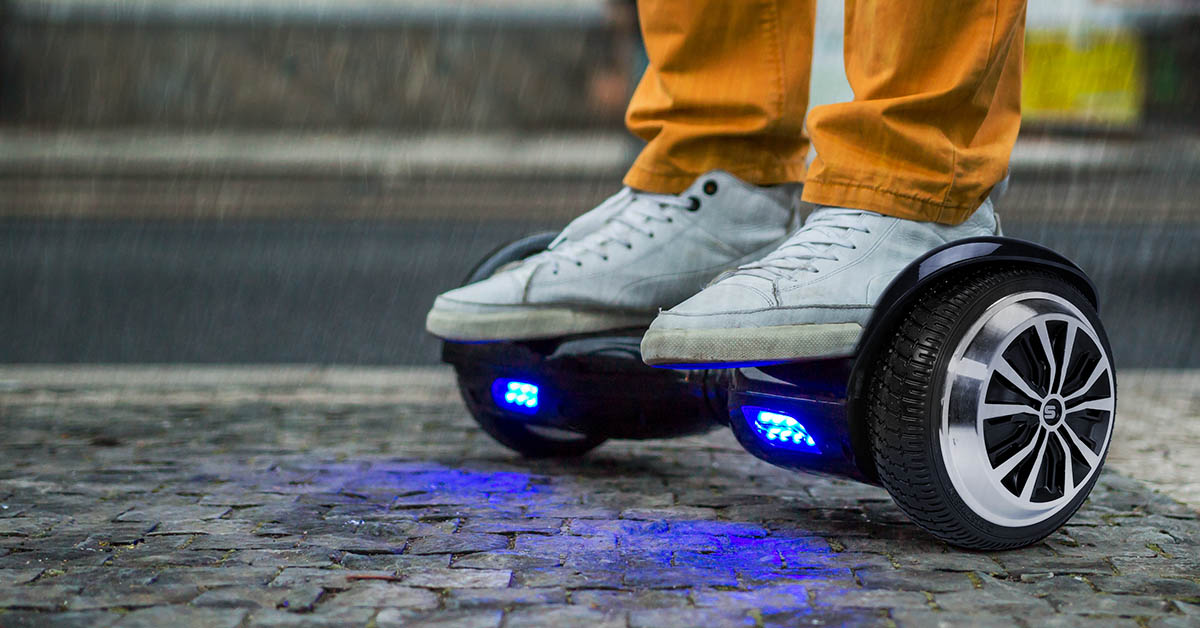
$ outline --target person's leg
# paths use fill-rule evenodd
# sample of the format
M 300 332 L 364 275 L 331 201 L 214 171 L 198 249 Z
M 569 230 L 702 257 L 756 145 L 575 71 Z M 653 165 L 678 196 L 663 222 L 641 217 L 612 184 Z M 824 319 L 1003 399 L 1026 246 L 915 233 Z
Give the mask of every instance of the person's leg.
M 988 194 L 1004 175 L 1019 126 L 1019 87 L 1025 4 L 1023 0 L 906 1 L 852 0 L 847 7 L 846 63 L 855 101 L 815 108 L 808 118 L 817 157 L 806 181 L 803 199 L 822 206 L 775 251 L 726 275 L 690 299 L 658 316 L 643 338 L 642 355 L 651 364 L 738 363 L 851 355 L 881 293 L 905 266 L 928 251 L 953 240 L 1000 233 Z
M 477 341 L 543 338 L 647 325 L 661 308 L 669 308 L 690 297 L 721 272 L 756 259 L 776 248 L 796 225 L 799 186 L 773 184 L 801 181 L 808 144 L 801 127 L 807 99 L 815 0 L 642 0 L 639 5 L 650 65 L 628 111 L 629 128 L 648 142 L 625 180 L 627 188 L 570 224 L 549 249 L 485 280 L 439 295 L 426 319 L 426 329 L 437 336 L 453 340 Z
M 719 168 L 749 183 L 759 185 L 804 181 L 808 140 L 802 126 L 807 106 L 816 0 L 644 0 L 637 5 L 649 63 L 629 105 L 626 122 L 630 131 L 647 142 L 625 179 L 626 185 L 639 190 L 676 194 L 688 187 L 700 174 Z
M 814 204 L 864 209 L 898 217 L 955 224 L 965 220 L 1004 176 L 1020 124 L 1020 85 L 1026 0 L 909 0 L 901 3 L 884 0 L 846 0 L 845 62 L 847 75 L 855 96 L 852 102 L 815 107 L 807 122 L 817 154 L 807 181 L 803 199 Z

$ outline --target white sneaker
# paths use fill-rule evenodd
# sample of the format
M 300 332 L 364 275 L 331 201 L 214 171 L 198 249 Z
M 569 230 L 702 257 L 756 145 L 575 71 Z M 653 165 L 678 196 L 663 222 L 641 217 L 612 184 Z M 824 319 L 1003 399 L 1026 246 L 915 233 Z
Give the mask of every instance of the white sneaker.
M 724 172 L 714 171 L 700 177 L 679 196 L 642 193 L 627 188 L 571 223 L 546 250 L 487 279 L 440 295 L 427 316 L 426 328 L 431 334 L 454 341 L 492 341 L 543 338 L 647 325 L 661 308 L 671 307 L 700 290 L 715 274 L 760 257 L 778 245 L 795 225 L 800 185 L 789 185 L 764 188 L 749 185 Z
M 641 351 L 645 362 L 655 365 L 735 364 L 851 355 L 876 303 L 893 278 L 911 262 L 930 250 L 951 241 L 974 236 L 998 235 L 999 227 L 990 198 L 964 223 L 954 226 L 900 219 L 860 210 L 821 207 L 810 215 L 804 226 L 774 251 L 762 258 L 721 276 L 701 292 L 658 316 L 642 339 Z

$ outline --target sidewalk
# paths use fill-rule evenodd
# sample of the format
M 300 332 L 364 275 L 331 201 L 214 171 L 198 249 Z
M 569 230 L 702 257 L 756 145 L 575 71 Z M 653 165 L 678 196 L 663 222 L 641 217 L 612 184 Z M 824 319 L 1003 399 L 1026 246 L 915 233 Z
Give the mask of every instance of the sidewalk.
M 466 418 L 447 371 L 158 367 L 112 369 L 9 367 L 0 371 L 0 605 L 0 625 L 228 626 L 307 625 L 631 626 L 845 624 L 871 626 L 1065 626 L 1100 620 L 1104 625 L 1187 626 L 1200 624 L 1200 514 L 1110 467 L 1071 524 L 1035 547 L 1013 552 L 973 553 L 950 550 L 915 528 L 878 488 L 786 472 L 754 460 L 725 431 L 679 440 L 608 444 L 579 461 L 523 461 L 492 442 Z M 1124 373 L 1117 445 L 1145 426 L 1124 400 L 1156 397 L 1164 408 L 1196 410 L 1197 373 Z M 1195 459 L 1188 449 L 1174 440 L 1170 455 Z M 1133 457 L 1125 469 L 1136 470 L 1145 462 Z
M 300 365 L 224 366 L 174 365 L 145 366 L 129 365 L 0 365 L 0 404 L 91 406 L 149 404 L 170 405 L 265 403 L 286 405 L 300 403 L 372 405 L 455 403 L 458 397 L 450 367 L 333 367 Z M 1119 379 L 1119 418 L 1106 465 L 1200 511 L 1200 369 L 1151 370 L 1122 370 Z

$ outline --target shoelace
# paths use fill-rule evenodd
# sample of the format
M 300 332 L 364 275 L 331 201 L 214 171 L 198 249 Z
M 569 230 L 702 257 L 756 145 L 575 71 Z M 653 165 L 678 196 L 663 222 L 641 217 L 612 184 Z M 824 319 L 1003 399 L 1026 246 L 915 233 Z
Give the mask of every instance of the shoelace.
M 870 233 L 869 229 L 862 225 L 861 217 L 868 211 L 826 208 L 815 211 L 808 219 L 803 226 L 777 249 L 760 260 L 739 267 L 733 274 L 747 274 L 768 279 L 785 278 L 798 271 L 819 272 L 813 261 L 821 259 L 837 261 L 835 248 L 856 249 L 850 238 L 852 232 Z
M 606 261 L 608 257 L 607 247 L 611 244 L 621 245 L 629 249 L 633 248 L 632 235 L 639 234 L 654 238 L 654 232 L 648 225 L 655 222 L 674 223 L 673 209 L 693 210 L 693 202 L 677 196 L 639 192 L 625 187 L 613 200 L 627 194 L 631 202 L 624 208 L 608 219 L 602 227 L 578 240 L 564 240 L 539 255 L 540 259 L 554 263 L 554 273 L 558 272 L 560 262 L 582 266 L 586 256 L 593 256 Z

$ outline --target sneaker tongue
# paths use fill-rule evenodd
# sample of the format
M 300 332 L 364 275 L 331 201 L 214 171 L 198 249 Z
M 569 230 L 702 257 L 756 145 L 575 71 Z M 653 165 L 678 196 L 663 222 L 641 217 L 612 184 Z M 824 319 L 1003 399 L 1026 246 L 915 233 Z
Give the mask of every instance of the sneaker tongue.
M 879 215 L 868 211 L 837 208 L 820 208 L 812 213 L 805 222 L 804 226 L 775 250 L 756 262 L 743 269 L 739 269 L 739 274 L 746 274 L 766 280 L 776 279 L 794 272 L 816 270 L 811 258 L 822 256 L 836 245 L 831 242 L 853 227 L 847 222 L 856 221 L 858 217 L 866 215 Z
M 627 224 L 630 220 L 636 223 L 646 220 L 645 216 L 650 212 L 657 210 L 657 205 L 661 203 L 675 201 L 675 196 L 650 194 L 634 192 L 628 201 L 605 213 L 604 220 L 578 241 L 585 242 L 594 246 L 611 239 L 615 236 L 619 238 L 635 234 L 638 230 Z
M 866 216 L 882 216 L 879 213 L 865 210 L 835 207 L 820 207 L 811 213 L 805 223 L 806 225 L 815 224 L 843 223 L 847 220 L 852 220 L 859 217 Z
M 551 245 L 550 252 L 561 260 L 576 261 L 588 252 L 595 254 L 602 254 L 608 242 L 626 242 L 636 235 L 637 230 L 618 217 L 632 213 L 635 217 L 631 219 L 637 222 L 637 209 L 653 209 L 654 204 L 660 202 L 659 195 L 648 195 L 640 193 L 632 193 L 629 198 L 611 207 L 598 208 L 581 218 L 592 218 L 591 214 L 597 214 L 596 219 L 583 225 L 569 233 L 576 224 L 572 223 Z

